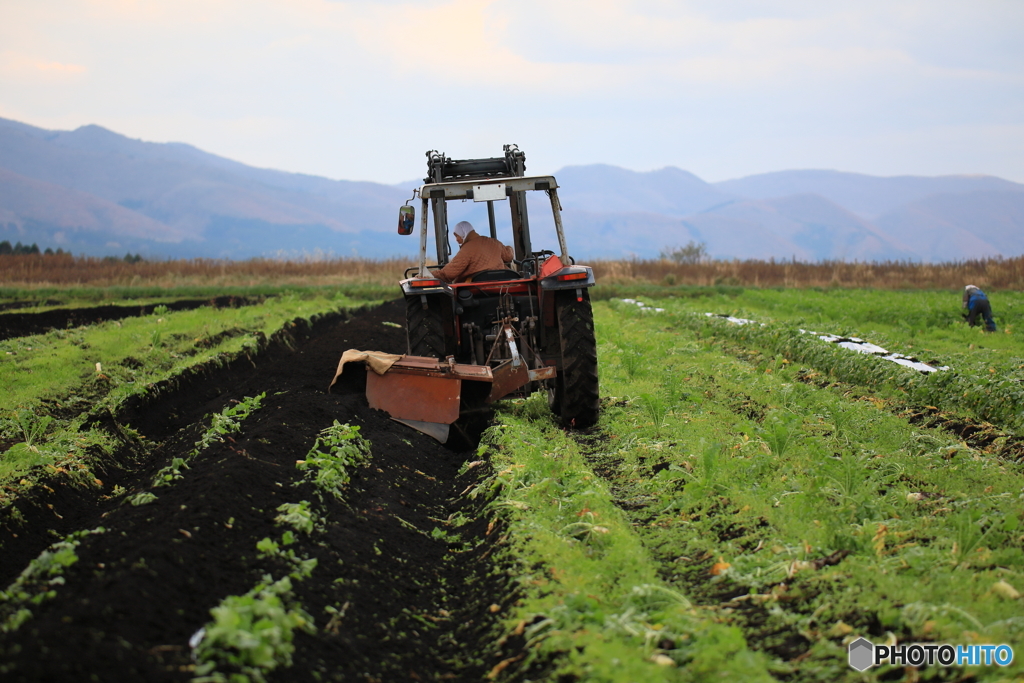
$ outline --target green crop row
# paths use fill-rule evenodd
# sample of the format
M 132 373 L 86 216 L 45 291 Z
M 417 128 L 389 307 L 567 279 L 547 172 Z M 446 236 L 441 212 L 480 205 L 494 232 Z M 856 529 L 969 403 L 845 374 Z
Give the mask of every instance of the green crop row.
M 96 425 L 98 416 L 117 415 L 123 401 L 150 393 L 160 384 L 199 366 L 226 363 L 235 358 L 257 353 L 277 331 L 287 331 L 299 319 L 314 319 L 322 314 L 356 305 L 347 297 L 315 298 L 281 295 L 259 305 L 232 309 L 203 308 L 190 311 L 168 312 L 0 341 L 0 382 L 6 389 L 0 400 L 0 438 L 15 442 L 0 457 L 0 481 L 17 481 L 33 468 L 41 467 L 70 476 L 79 485 L 96 485 L 90 469 L 93 459 L 108 454 L 124 439 L 139 439 L 129 426 L 118 426 L 122 433 L 114 435 Z M 31 485 L 30 477 L 21 485 Z
M 491 674 L 496 677 L 505 666 L 547 668 L 549 680 L 626 681 L 703 681 L 714 675 L 744 681 L 768 680 L 764 658 L 748 649 L 738 628 L 724 625 L 660 579 L 657 565 L 634 532 L 627 517 L 615 507 L 607 484 L 590 469 L 577 444 L 551 422 L 543 399 L 538 394 L 498 416 L 499 424 L 488 432 L 483 446 L 497 472 L 473 493 L 495 495 L 488 508 L 506 519 L 515 562 L 520 569 L 519 586 L 523 596 L 507 619 L 508 638 L 520 638 L 526 653 L 504 662 Z
M 910 291 L 855 289 L 713 288 L 693 288 L 658 297 L 658 306 L 676 308 L 699 312 L 724 313 L 757 319 L 785 320 L 799 326 L 824 332 L 866 337 L 880 334 L 889 341 L 927 347 L 942 353 L 964 351 L 972 344 L 998 349 L 1020 348 L 1014 333 L 1024 329 L 1024 291 L 988 292 L 999 329 L 999 334 L 984 334 L 980 328 L 969 329 L 962 320 L 961 291 Z M 620 293 L 617 297 L 637 295 Z
M 194 683 L 264 683 L 267 674 L 278 668 L 292 666 L 293 635 L 298 629 L 310 634 L 316 634 L 314 618 L 304 610 L 293 594 L 293 581 L 302 581 L 310 577 L 318 561 L 296 552 L 297 534 L 309 537 L 324 530 L 319 509 L 324 503 L 322 496 L 318 505 L 305 500 L 278 505 L 274 524 L 285 528 L 279 540 L 264 538 L 257 543 L 260 558 L 277 561 L 291 568 L 288 575 L 276 581 L 268 574 L 253 588 L 242 596 L 228 596 L 209 612 L 213 620 L 204 627 L 195 647 L 196 669 Z M 359 427 L 337 422 L 322 431 L 304 459 L 296 463 L 296 469 L 305 475 L 295 483 L 310 482 L 322 493 L 341 501 L 352 471 L 370 460 L 370 443 L 359 435 Z
M 307 480 L 313 483 L 321 494 L 326 493 L 340 500 L 343 489 L 349 482 L 354 469 L 368 462 L 370 455 L 370 443 L 359 434 L 360 427 L 339 423 L 336 419 L 333 425 L 321 431 L 305 459 L 297 463 L 297 468 L 304 473 Z
M 212 414 L 209 419 L 210 424 L 196 443 L 194 448 L 184 457 L 176 457 L 167 465 L 158 470 L 151 481 L 151 488 L 166 486 L 182 478 L 182 469 L 187 469 L 189 464 L 211 445 L 217 443 L 223 443 L 229 434 L 238 433 L 241 429 L 242 422 L 254 411 L 259 409 L 266 396 L 265 392 L 258 395 L 246 398 L 224 408 L 221 412 Z M 157 495 L 150 490 L 136 493 L 131 499 L 131 505 L 138 506 L 148 504 L 157 500 Z
M 1024 362 L 1024 350 L 1017 331 L 1024 329 L 1024 292 L 998 292 L 992 298 L 999 329 L 997 334 L 986 334 L 981 327 L 970 328 L 962 321 L 959 292 L 930 291 L 744 289 L 720 292 L 711 287 L 700 290 L 657 299 L 656 305 L 674 313 L 724 314 L 824 333 L 865 338 L 893 352 L 916 356 L 929 363 L 957 368 L 970 366 L 975 363 L 995 370 L 997 374 L 1019 369 Z
M 318 564 L 317 559 L 298 554 L 292 546 L 297 540 L 293 530 L 310 536 L 317 528 L 317 516 L 308 501 L 278 505 L 276 525 L 291 527 L 283 532 L 279 542 L 266 537 L 257 543 L 257 551 L 261 558 L 280 562 L 292 568 L 289 574 L 276 581 L 268 573 L 246 594 L 228 596 L 209 612 L 212 618 L 193 638 L 194 657 L 197 663 L 193 683 L 265 683 L 267 674 L 280 667 L 291 667 L 292 661 L 294 632 L 298 630 L 311 634 L 316 634 L 314 619 L 303 608 L 293 594 L 293 581 L 301 581 L 309 577 Z
M 931 405 L 973 416 L 1019 432 L 1024 429 L 1024 366 L 1003 369 L 999 372 L 983 361 L 960 358 L 958 367 L 927 374 L 897 364 L 879 357 L 854 352 L 828 343 L 789 325 L 773 323 L 737 325 L 722 318 L 691 315 L 674 317 L 675 323 L 702 336 L 730 339 L 742 345 L 758 347 L 812 367 L 843 381 L 895 393 L 903 393 L 907 400 L 919 405 Z M 1020 359 L 1010 359 L 1014 364 Z
M 0 356 L 6 360 L 0 366 L 0 381 L 7 388 L 0 409 L 29 408 L 41 414 L 84 410 L 98 398 L 115 407 L 124 397 L 138 393 L 140 389 L 192 366 L 204 363 L 224 354 L 254 353 L 262 339 L 269 336 L 295 318 L 309 318 L 324 312 L 351 306 L 355 303 L 343 297 L 306 299 L 281 295 L 256 306 L 215 309 L 207 307 L 192 310 L 149 315 L 0 341 Z
M 101 305 L 141 305 L 153 301 L 166 301 L 184 299 L 208 299 L 224 297 L 252 298 L 273 297 L 283 294 L 305 298 L 329 298 L 339 294 L 351 299 L 365 301 L 378 301 L 395 296 L 395 285 L 382 285 L 370 283 L 343 283 L 327 285 L 283 285 L 270 282 L 248 285 L 225 284 L 164 286 L 160 285 L 122 286 L 100 287 L 96 286 L 23 288 L 0 287 L 0 301 L 15 301 L 21 304 L 38 302 L 35 307 L 19 308 L 17 312 L 33 312 L 58 307 L 63 308 Z M 47 304 L 56 300 L 60 304 Z
M 600 303 L 595 308 L 604 409 L 597 433 L 578 438 L 582 459 L 603 476 L 605 486 L 665 585 L 742 634 L 746 647 L 766 658 L 768 672 L 788 679 L 813 681 L 916 680 L 915 675 L 889 666 L 858 674 L 846 664 L 846 645 L 860 636 L 876 642 L 1008 643 L 1019 649 L 1024 643 L 1021 590 L 1024 586 L 1024 477 L 1019 466 L 969 448 L 953 436 L 937 430 L 918 428 L 868 402 L 799 382 L 800 363 L 751 363 L 724 353 L 704 321 L 668 313 L 642 313 L 639 307 Z M 920 674 L 929 680 L 976 679 L 997 680 L 1022 674 L 1024 663 L 1007 668 L 930 668 Z M 729 334 L 771 335 L 774 328 L 728 327 Z M 820 343 L 830 353 L 844 353 L 880 372 L 870 359 Z M 809 347 L 819 340 L 800 334 Z
M 201 638 L 195 649 L 196 665 L 194 683 L 266 683 L 266 674 L 279 667 L 288 667 L 292 665 L 293 631 L 315 632 L 312 619 L 293 599 L 291 578 L 287 577 L 275 581 L 268 575 L 245 595 L 229 596 L 210 611 L 214 620 L 204 627 Z M 224 668 L 233 673 L 223 673 Z
M 73 533 L 64 539 L 53 544 L 45 550 L 26 567 L 12 584 L 0 592 L 0 632 L 7 633 L 15 631 L 24 623 L 33 617 L 29 605 L 38 605 L 56 595 L 56 587 L 64 584 L 63 570 L 76 563 L 78 559 L 76 550 L 85 536 L 105 533 L 103 526 L 92 530 L 84 530 Z M 0 673 L 4 673 L 4 667 L 0 663 Z

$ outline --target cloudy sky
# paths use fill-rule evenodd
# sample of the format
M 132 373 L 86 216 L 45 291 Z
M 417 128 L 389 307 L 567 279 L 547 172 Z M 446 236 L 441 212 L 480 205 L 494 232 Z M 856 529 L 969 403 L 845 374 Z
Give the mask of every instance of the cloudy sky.
M 144 141 L 180 141 L 250 164 L 343 179 L 397 182 L 422 177 L 427 148 L 458 158 L 498 155 L 504 142 L 516 142 L 526 151 L 529 171 L 543 174 L 571 164 L 608 163 L 642 171 L 677 165 L 711 182 L 786 168 L 828 168 L 876 175 L 982 173 L 1024 182 L 1024 3 L 1019 0 L 864 0 L 854 3 L 784 0 L 514 0 L 159 0 L 1 0 L 0 5 L 0 116 L 51 129 L 72 129 L 91 122 Z

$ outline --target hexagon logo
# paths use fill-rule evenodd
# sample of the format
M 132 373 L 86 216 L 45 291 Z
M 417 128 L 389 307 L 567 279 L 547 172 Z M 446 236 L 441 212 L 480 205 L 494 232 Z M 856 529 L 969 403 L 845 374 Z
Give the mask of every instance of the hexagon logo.
M 849 666 L 857 671 L 862 672 L 869 668 L 873 665 L 874 653 L 874 645 L 866 639 L 862 637 L 848 644 L 848 658 Z

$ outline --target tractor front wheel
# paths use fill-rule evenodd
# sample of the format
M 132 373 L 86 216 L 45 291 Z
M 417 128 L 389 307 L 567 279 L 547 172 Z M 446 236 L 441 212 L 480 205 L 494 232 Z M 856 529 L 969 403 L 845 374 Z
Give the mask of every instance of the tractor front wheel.
M 549 389 L 549 404 L 554 414 L 560 417 L 563 423 L 570 427 L 585 428 L 597 422 L 599 411 L 599 392 L 596 342 L 592 309 L 587 290 L 583 289 L 580 296 L 573 290 L 558 292 L 555 301 L 562 360 L 558 375 Z

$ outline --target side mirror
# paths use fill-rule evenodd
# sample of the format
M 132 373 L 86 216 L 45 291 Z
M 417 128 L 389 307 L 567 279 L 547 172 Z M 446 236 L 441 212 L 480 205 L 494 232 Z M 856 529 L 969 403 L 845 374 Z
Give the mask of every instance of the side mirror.
M 401 235 L 409 235 L 414 232 L 415 218 L 415 207 L 408 205 L 400 207 L 400 212 L 397 232 Z

